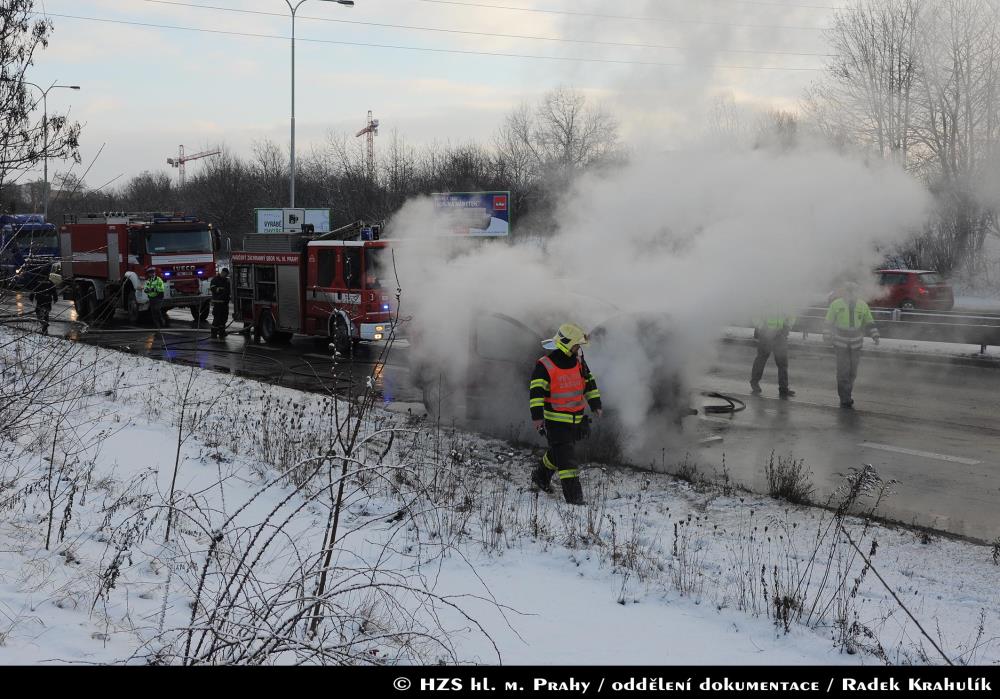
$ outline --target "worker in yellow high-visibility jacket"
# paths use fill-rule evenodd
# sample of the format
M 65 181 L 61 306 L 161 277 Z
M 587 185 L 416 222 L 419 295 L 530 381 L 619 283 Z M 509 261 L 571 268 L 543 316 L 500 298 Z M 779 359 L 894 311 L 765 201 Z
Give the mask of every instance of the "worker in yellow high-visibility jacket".
M 832 302 L 827 311 L 824 338 L 833 343 L 836 355 L 838 392 L 842 408 L 851 409 L 854 403 L 852 395 L 853 386 L 857 376 L 864 335 L 869 334 L 877 346 L 880 336 L 870 309 L 866 302 L 858 298 L 858 285 L 854 282 L 849 282 L 844 285 L 841 295 Z
M 757 354 L 752 369 L 750 381 L 752 394 L 761 394 L 760 382 L 768 359 L 773 354 L 778 373 L 779 396 L 786 399 L 795 395 L 795 391 L 789 388 L 787 337 L 795 321 L 794 317 L 784 313 L 776 313 L 755 320 L 755 337 L 757 341 Z

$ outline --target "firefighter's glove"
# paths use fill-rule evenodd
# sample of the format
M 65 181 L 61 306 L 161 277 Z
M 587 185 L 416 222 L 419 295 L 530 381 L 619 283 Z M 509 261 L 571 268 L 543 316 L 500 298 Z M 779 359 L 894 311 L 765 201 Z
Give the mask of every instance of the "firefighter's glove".
M 546 435 L 546 431 L 544 425 L 544 424 L 537 427 L 537 431 L 540 436 L 545 437 Z
M 589 437 L 591 432 L 591 418 L 588 416 L 584 416 L 578 428 L 578 433 L 579 439 L 585 439 Z

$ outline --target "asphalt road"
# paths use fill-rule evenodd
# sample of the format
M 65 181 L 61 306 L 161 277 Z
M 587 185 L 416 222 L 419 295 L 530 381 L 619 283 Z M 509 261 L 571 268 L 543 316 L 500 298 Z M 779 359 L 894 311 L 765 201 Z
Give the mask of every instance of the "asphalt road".
M 814 347 L 791 347 L 791 384 L 798 394 L 790 400 L 778 400 L 774 364 L 770 363 L 764 376 L 762 397 L 750 396 L 748 378 L 755 351 L 749 342 L 723 342 L 709 372 L 694 382 L 697 390 L 722 392 L 744 400 L 748 408 L 731 416 L 703 416 L 685 419 L 686 438 L 649 443 L 645 462 L 677 463 L 687 452 L 703 474 L 721 474 L 724 466 L 731 478 L 764 493 L 767 489 L 764 467 L 773 451 L 776 457 L 803 459 L 820 501 L 832 496 L 850 468 L 872 463 L 883 478 L 895 480 L 892 494 L 878 511 L 888 518 L 987 541 L 1000 535 L 1000 369 L 955 365 L 939 359 L 899 359 L 870 354 L 863 357 L 854 395 L 855 410 L 843 410 L 838 406 L 833 355 Z M 106 327 L 75 335 L 71 305 L 61 301 L 55 308 L 49 334 L 66 335 L 130 353 L 182 362 L 298 388 L 352 392 L 371 380 L 385 403 L 421 403 L 420 391 L 410 383 L 404 342 L 384 358 L 378 346 L 362 348 L 350 362 L 335 358 L 325 342 L 296 336 L 288 346 L 256 345 L 235 333 L 222 342 L 210 341 L 207 328 L 198 329 L 185 309 L 171 311 L 171 327 L 159 333 L 147 327 L 128 326 L 120 316 Z M 3 310 L 30 313 L 32 305 L 13 302 Z M 241 324 L 233 324 L 229 332 L 239 331 Z M 717 437 L 704 443 L 698 441 L 709 435 Z
M 761 398 L 750 395 L 748 377 L 756 349 L 748 343 L 722 343 L 717 360 L 699 386 L 745 399 L 748 409 L 729 418 L 709 418 L 723 438 L 721 443 L 698 451 L 699 462 L 721 470 L 723 452 L 732 477 L 766 492 L 764 465 L 771 454 L 805 460 L 820 499 L 828 497 L 842 482 L 849 468 L 871 463 L 883 478 L 897 481 L 881 512 L 889 518 L 989 541 L 1000 535 L 1000 369 L 957 365 L 940 359 L 921 361 L 871 354 L 863 356 L 854 392 L 855 410 L 840 409 L 836 388 L 834 355 L 814 349 L 791 347 L 790 382 L 797 395 L 787 401 L 777 398 L 776 371 L 772 360 L 765 373 Z

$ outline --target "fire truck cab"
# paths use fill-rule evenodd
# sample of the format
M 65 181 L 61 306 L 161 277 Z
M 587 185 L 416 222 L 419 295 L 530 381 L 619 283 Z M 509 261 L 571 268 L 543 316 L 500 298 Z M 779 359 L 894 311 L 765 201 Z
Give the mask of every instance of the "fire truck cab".
M 235 299 L 235 318 L 253 326 L 255 336 L 269 343 L 283 342 L 298 334 L 330 338 L 339 354 L 348 355 L 359 342 L 376 342 L 388 338 L 392 329 L 391 319 L 395 303 L 381 276 L 391 264 L 386 258 L 390 250 L 390 242 L 381 240 L 312 240 L 305 236 L 293 234 L 259 234 L 246 239 L 244 251 L 232 253 Z
M 197 217 L 176 213 L 122 213 L 67 214 L 60 230 L 62 274 L 67 283 L 67 297 L 73 297 L 79 318 L 100 317 L 99 308 L 112 312 L 117 308 L 125 309 L 131 323 L 137 322 L 139 313 L 148 309 L 149 301 L 143 289 L 147 268 L 154 267 L 165 282 L 164 308 L 188 306 L 196 320 L 204 320 L 208 317 L 210 296 L 209 281 L 215 273 L 215 254 L 221 245 L 218 232 Z

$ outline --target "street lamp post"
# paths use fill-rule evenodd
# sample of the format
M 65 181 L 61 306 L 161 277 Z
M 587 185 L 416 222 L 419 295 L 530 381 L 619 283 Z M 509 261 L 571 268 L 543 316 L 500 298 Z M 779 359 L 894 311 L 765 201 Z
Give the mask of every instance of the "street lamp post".
M 285 0 L 290 10 L 292 19 L 291 28 L 291 121 L 290 128 L 291 132 L 290 143 L 290 207 L 295 208 L 295 175 L 296 171 L 295 162 L 295 18 L 297 9 L 307 0 L 300 0 L 293 6 L 291 0 Z M 322 0 L 328 2 L 332 2 L 349 7 L 354 7 L 354 0 Z
M 43 99 L 43 173 L 44 181 L 43 204 L 43 214 L 48 220 L 49 185 L 48 187 L 47 163 L 48 153 L 47 147 L 48 143 L 47 98 L 47 94 L 51 89 L 60 88 L 79 90 L 81 86 L 75 85 L 69 85 L 51 84 L 47 90 L 32 82 L 21 80 L 7 79 L 8 82 L 19 82 L 37 89 L 41 92 Z

